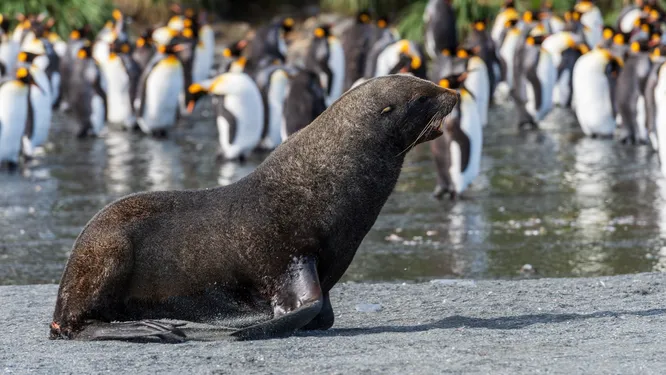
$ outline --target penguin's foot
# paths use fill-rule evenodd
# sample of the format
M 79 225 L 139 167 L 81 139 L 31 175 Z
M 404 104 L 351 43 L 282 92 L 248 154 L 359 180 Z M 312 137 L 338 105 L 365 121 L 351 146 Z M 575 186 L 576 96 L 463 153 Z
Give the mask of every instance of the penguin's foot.
M 153 130 L 152 132 L 152 136 L 156 138 L 166 138 L 168 137 L 168 133 L 166 129 L 160 129 L 158 130 Z
M 240 155 L 235 158 L 227 158 L 222 152 L 218 152 L 216 156 L 216 161 L 219 162 L 223 163 L 228 162 L 238 162 L 239 164 L 243 164 L 247 161 L 247 157 L 243 154 Z
M 523 130 L 525 127 L 529 127 L 532 130 L 536 130 L 538 129 L 538 125 L 535 121 L 531 120 L 524 120 L 520 122 L 519 121 L 518 128 L 519 130 Z
M 18 169 L 19 164 L 17 162 L 9 161 L 5 161 L 0 163 L 0 169 L 6 168 L 7 170 L 8 171 L 12 173 L 16 172 Z
M 82 139 L 87 137 L 89 132 L 89 128 L 87 127 L 82 127 L 77 134 L 77 138 Z
M 456 201 L 458 198 L 458 196 L 456 192 L 455 191 L 451 191 L 450 193 L 449 191 L 449 197 L 451 201 Z
M 432 197 L 438 200 L 441 200 L 443 196 L 447 193 L 448 189 L 445 188 L 440 185 L 437 185 L 432 193 Z
M 631 135 L 628 135 L 620 139 L 621 144 L 625 145 L 628 144 L 634 145 L 636 144 L 636 140 L 635 136 Z

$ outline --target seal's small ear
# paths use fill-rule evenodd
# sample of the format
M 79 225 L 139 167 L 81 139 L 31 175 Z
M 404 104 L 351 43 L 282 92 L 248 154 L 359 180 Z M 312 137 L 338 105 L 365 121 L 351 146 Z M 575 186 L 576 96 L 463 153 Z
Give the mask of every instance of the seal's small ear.
M 393 108 L 392 106 L 388 106 L 386 107 L 382 110 L 381 114 L 385 114 L 390 112 L 394 109 Z

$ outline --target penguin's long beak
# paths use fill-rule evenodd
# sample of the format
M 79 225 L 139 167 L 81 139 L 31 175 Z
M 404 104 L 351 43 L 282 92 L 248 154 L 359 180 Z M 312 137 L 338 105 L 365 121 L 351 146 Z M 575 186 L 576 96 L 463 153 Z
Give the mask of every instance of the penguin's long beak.
M 192 99 L 188 101 L 187 108 L 187 112 L 190 114 L 192 114 L 194 110 L 196 104 L 196 100 Z

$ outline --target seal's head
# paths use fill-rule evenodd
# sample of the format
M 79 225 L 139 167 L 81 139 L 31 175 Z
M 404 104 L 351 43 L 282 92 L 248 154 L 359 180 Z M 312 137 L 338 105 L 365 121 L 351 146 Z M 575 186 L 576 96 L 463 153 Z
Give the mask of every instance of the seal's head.
M 432 140 L 442 135 L 443 120 L 453 109 L 458 102 L 459 94 L 454 90 L 443 88 L 425 80 L 408 75 L 390 75 L 369 80 L 346 94 L 337 102 L 352 110 L 347 113 L 355 113 L 363 118 L 363 125 L 369 127 L 369 131 L 376 135 L 386 134 L 394 146 L 407 150 L 420 143 Z

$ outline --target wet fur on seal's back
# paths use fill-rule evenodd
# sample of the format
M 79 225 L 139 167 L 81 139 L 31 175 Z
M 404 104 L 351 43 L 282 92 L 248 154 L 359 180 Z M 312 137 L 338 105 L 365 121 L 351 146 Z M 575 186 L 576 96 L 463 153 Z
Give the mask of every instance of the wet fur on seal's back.
M 278 148 L 251 174 L 230 186 L 200 190 L 138 193 L 121 199 L 107 206 L 90 221 L 77 240 L 62 280 L 53 320 L 58 324 L 67 323 L 75 329 L 85 317 L 109 320 L 152 318 L 206 319 L 226 312 L 212 300 L 230 298 L 237 309 L 270 314 L 270 302 L 280 288 L 295 258 L 315 257 L 323 293 L 327 293 L 345 272 L 362 240 L 370 229 L 397 182 L 406 149 L 415 142 L 430 118 L 447 114 L 456 103 L 455 95 L 425 81 L 411 77 L 394 76 L 373 79 L 344 95 L 309 126 L 294 135 Z M 416 103 L 422 97 L 429 97 L 430 104 Z M 386 95 L 376 92 L 378 84 Z

